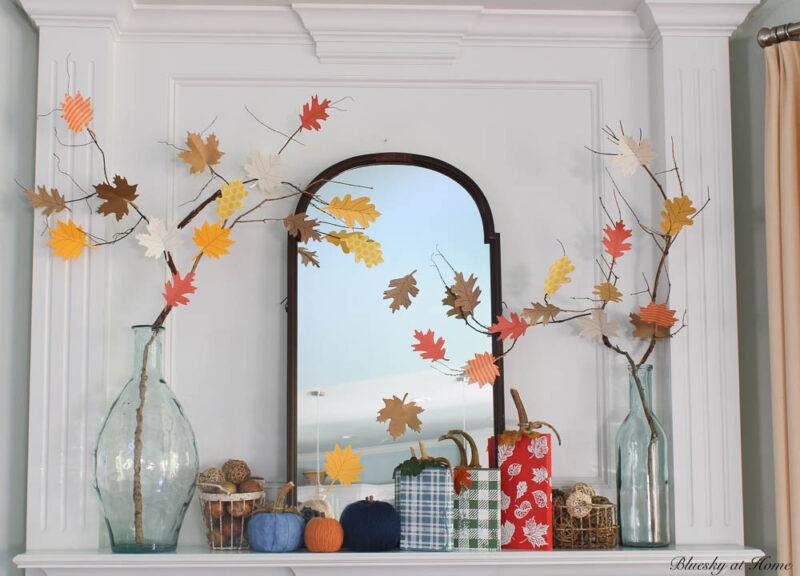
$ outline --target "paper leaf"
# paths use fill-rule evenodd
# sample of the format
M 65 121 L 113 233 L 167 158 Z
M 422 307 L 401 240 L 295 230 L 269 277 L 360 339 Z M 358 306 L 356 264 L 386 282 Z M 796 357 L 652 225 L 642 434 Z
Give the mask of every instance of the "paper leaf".
M 419 290 L 416 286 L 416 279 L 414 278 L 415 270 L 413 272 L 400 278 L 390 280 L 389 285 L 389 290 L 384 291 L 384 295 L 383 299 L 391 299 L 390 308 L 394 314 L 401 306 L 407 309 L 411 306 L 411 298 L 417 296 Z
M 97 208 L 97 213 L 105 215 L 114 214 L 118 222 L 130 211 L 128 205 L 138 197 L 136 193 L 137 185 L 128 184 L 127 179 L 115 174 L 112 186 L 106 183 L 102 183 L 94 186 L 98 197 L 105 202 Z
M 464 487 L 471 488 L 473 483 L 471 477 L 471 469 L 465 466 L 456 466 L 453 471 L 454 481 L 454 489 L 456 494 L 459 495 Z
M 316 251 L 310 251 L 302 247 L 298 247 L 298 252 L 301 257 L 301 260 L 304 266 L 308 266 L 310 264 L 317 268 L 321 267 L 319 261 L 316 257 Z
M 186 295 L 195 292 L 196 288 L 192 283 L 194 279 L 194 273 L 189 273 L 182 279 L 179 273 L 173 273 L 172 278 L 172 282 L 165 283 L 165 293 L 162 293 L 168 306 L 174 307 L 180 304 L 186 305 L 190 302 Z
M 374 265 L 378 265 L 384 261 L 382 256 L 381 245 L 360 232 L 355 233 L 351 233 L 342 239 L 342 242 L 346 244 L 347 252 L 352 251 L 357 263 L 363 260 L 368 269 Z
M 332 244 L 339 246 L 342 250 L 346 254 L 351 253 L 345 241 L 352 233 L 346 231 L 340 230 L 336 230 L 326 233 L 325 240 Z
M 221 195 L 215 201 L 217 205 L 216 211 L 221 220 L 229 219 L 235 211 L 245 207 L 242 201 L 248 194 L 241 180 L 234 180 L 229 183 L 221 184 L 220 189 Z
M 534 325 L 541 321 L 542 325 L 547 325 L 550 321 L 554 320 L 557 314 L 561 312 L 561 309 L 549 303 L 545 304 L 537 303 L 531 303 L 533 308 L 523 308 L 522 315 L 528 319 L 530 325 Z
M 475 286 L 477 279 L 471 274 L 468 280 L 465 280 L 461 272 L 456 272 L 454 278 L 454 284 L 449 288 L 455 296 L 454 306 L 459 309 L 465 314 L 471 314 L 480 303 L 479 298 L 481 291 L 479 287 Z
M 219 143 L 215 134 L 211 134 L 204 143 L 201 134 L 195 133 L 187 132 L 186 146 L 191 150 L 181 152 L 179 155 L 183 162 L 191 166 L 190 173 L 203 172 L 207 166 L 212 166 L 218 164 L 221 157 L 224 153 L 218 150 Z
M 92 120 L 94 111 L 91 107 L 91 98 L 84 99 L 79 90 L 74 98 L 66 94 L 63 102 L 61 102 L 61 106 L 63 113 L 61 117 L 66 121 L 69 129 L 74 132 L 80 132 L 83 128 L 88 126 Z
M 645 166 L 649 165 L 654 161 L 657 155 L 653 152 L 651 142 L 647 139 L 643 139 L 638 143 L 631 137 L 627 135 L 622 135 L 617 146 L 618 150 L 618 155 L 611 157 L 611 164 L 620 168 L 623 174 L 628 175 L 632 175 L 640 165 Z
M 631 248 L 631 244 L 624 242 L 632 235 L 632 231 L 624 227 L 624 223 L 620 219 L 613 228 L 607 224 L 604 229 L 605 236 L 602 241 L 605 248 L 606 253 L 615 259 L 621 257 L 625 252 Z
M 692 205 L 692 200 L 687 196 L 679 196 L 673 199 L 665 199 L 665 211 L 660 212 L 663 219 L 661 223 L 661 227 L 664 233 L 670 236 L 675 236 L 683 227 L 692 225 L 693 221 L 690 217 L 697 211 Z
M 145 256 L 151 258 L 160 258 L 166 252 L 173 252 L 182 242 L 177 227 L 172 223 L 168 229 L 159 218 L 152 218 L 146 227 L 148 233 L 135 235 L 138 243 L 146 249 Z
M 444 346 L 444 339 L 440 337 L 438 340 L 434 340 L 435 337 L 433 331 L 429 329 L 426 333 L 416 330 L 413 337 L 419 342 L 412 345 L 413 351 L 422 352 L 421 357 L 424 359 L 429 359 L 433 362 L 439 360 L 448 360 L 445 356 L 446 352 Z
M 605 302 L 621 302 L 622 298 L 622 294 L 614 285 L 609 282 L 604 282 L 594 287 L 593 294 L 598 296 Z
M 325 206 L 322 209 L 328 212 L 335 217 L 343 220 L 348 228 L 353 228 L 356 222 L 364 228 L 368 228 L 371 222 L 375 221 L 381 213 L 375 210 L 375 205 L 370 203 L 369 197 L 360 197 L 355 199 L 351 199 L 351 195 L 347 194 L 343 198 L 335 197 Z
M 326 99 L 319 103 L 317 94 L 312 98 L 310 103 L 304 104 L 302 113 L 300 117 L 302 129 L 309 130 L 313 129 L 318 131 L 321 127 L 319 122 L 325 120 L 329 117 L 326 110 L 331 104 L 330 100 Z
M 442 303 L 447 309 L 447 316 L 454 316 L 458 319 L 465 319 L 467 316 L 462 309 L 455 305 L 456 297 L 451 287 L 446 287 L 446 295 L 444 299 L 442 299 Z
M 96 246 L 91 246 L 86 240 L 86 235 L 81 228 L 76 226 L 70 218 L 66 224 L 60 220 L 57 221 L 58 229 L 52 228 L 49 230 L 53 239 L 47 243 L 55 249 L 53 253 L 54 256 L 63 256 L 65 261 L 71 258 L 77 259 L 81 255 L 83 246 L 87 246 L 96 249 Z
M 197 246 L 201 248 L 202 253 L 210 257 L 218 258 L 222 255 L 229 254 L 228 247 L 236 242 L 229 239 L 230 228 L 225 229 L 221 228 L 222 221 L 217 222 L 211 227 L 206 220 L 200 228 L 194 228 L 195 234 L 193 240 Z
M 298 238 L 300 242 L 306 243 L 310 240 L 321 241 L 322 236 L 317 229 L 318 223 L 317 219 L 309 219 L 306 213 L 292 214 L 283 219 L 284 226 L 289 229 L 289 235 L 293 237 Z
M 618 325 L 614 322 L 609 320 L 605 311 L 601 309 L 592 311 L 590 317 L 582 317 L 578 319 L 578 323 L 583 329 L 580 334 L 580 336 L 591 338 L 604 336 L 609 337 L 616 337 Z
M 422 423 L 417 416 L 425 410 L 412 401 L 406 404 L 407 392 L 402 399 L 394 396 L 390 399 L 382 399 L 385 405 L 383 408 L 378 411 L 377 422 L 390 422 L 387 430 L 391 435 L 395 439 L 406 433 L 406 427 L 420 433 Z
M 559 290 L 562 285 L 571 282 L 571 278 L 567 275 L 576 269 L 566 255 L 559 259 L 550 267 L 548 277 L 545 281 L 545 294 L 552 295 Z
M 337 442 L 333 452 L 326 452 L 327 459 L 324 466 L 328 476 L 332 481 L 328 489 L 337 481 L 348 486 L 352 483 L 360 480 L 359 474 L 365 467 L 359 463 L 361 455 L 360 453 L 353 454 L 351 444 L 342 451 Z
M 257 180 L 250 187 L 258 186 L 260 191 L 266 194 L 272 194 L 281 184 L 284 178 L 281 157 L 277 155 L 271 155 L 263 156 L 261 152 L 256 150 L 251 154 L 251 163 L 243 165 L 248 178 Z
M 502 341 L 509 337 L 515 340 L 525 334 L 529 326 L 528 322 L 515 313 L 511 313 L 509 320 L 503 315 L 497 317 L 497 323 L 490 325 L 490 332 L 500 334 L 499 339 Z
M 66 204 L 65 199 L 54 187 L 48 194 L 47 188 L 43 186 L 37 187 L 38 193 L 31 190 L 25 190 L 24 193 L 30 200 L 31 205 L 34 209 L 43 208 L 43 214 L 46 218 L 52 214 L 67 210 L 72 211 Z
M 666 303 L 658 304 L 651 302 L 645 307 L 640 307 L 639 316 L 643 322 L 653 324 L 658 327 L 668 328 L 672 326 L 678 321 L 674 316 L 675 310 L 668 309 Z
M 482 354 L 475 354 L 473 359 L 467 361 L 467 367 L 463 373 L 471 378 L 468 383 L 477 383 L 482 387 L 487 384 L 493 385 L 497 376 L 499 376 L 499 367 L 495 364 L 496 360 L 491 353 L 486 352 Z
M 630 321 L 634 326 L 633 337 L 649 340 L 654 336 L 658 339 L 670 338 L 670 333 L 669 328 L 658 326 L 654 324 L 645 322 L 636 313 L 630 313 Z

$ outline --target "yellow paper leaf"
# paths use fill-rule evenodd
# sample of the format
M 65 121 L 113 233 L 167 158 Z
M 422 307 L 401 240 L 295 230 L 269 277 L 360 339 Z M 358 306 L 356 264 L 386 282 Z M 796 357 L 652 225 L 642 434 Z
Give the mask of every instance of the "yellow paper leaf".
M 343 253 L 348 254 L 350 251 L 346 243 L 345 239 L 353 233 L 342 231 L 331 231 L 324 236 L 325 240 L 334 245 L 338 246 L 342 249 Z
M 348 250 L 353 252 L 355 257 L 355 262 L 363 261 L 368 268 L 383 262 L 381 247 L 380 243 L 374 241 L 362 233 L 357 232 L 355 233 L 350 233 L 347 237 L 342 239 Z
M 693 220 L 689 218 L 696 212 L 696 208 L 693 207 L 691 199 L 687 196 L 679 196 L 673 199 L 669 199 L 665 200 L 665 206 L 666 210 L 661 212 L 663 219 L 661 223 L 661 227 L 664 233 L 670 236 L 674 236 L 685 226 L 689 226 L 693 224 Z
M 344 220 L 346 226 L 352 228 L 356 221 L 365 228 L 369 227 L 370 223 L 376 220 L 380 213 L 376 211 L 374 204 L 369 203 L 370 199 L 367 197 L 360 197 L 355 199 L 351 199 L 351 195 L 347 194 L 341 200 L 338 196 L 333 198 L 323 209 L 335 217 Z
M 81 228 L 76 226 L 70 218 L 66 224 L 60 220 L 57 221 L 58 229 L 49 229 L 53 239 L 47 243 L 54 248 L 54 256 L 62 255 L 65 261 L 71 258 L 77 259 L 82 254 L 82 247 L 87 246 L 96 249 L 96 246 L 91 246 L 86 240 L 86 235 Z
M 622 294 L 614 285 L 609 282 L 604 282 L 594 287 L 593 294 L 599 296 L 604 302 L 621 302 L 622 298 Z
M 209 226 L 208 222 L 204 221 L 202 228 L 194 228 L 195 234 L 193 239 L 196 245 L 201 248 L 202 253 L 210 257 L 218 258 L 222 255 L 230 253 L 226 248 L 236 242 L 229 239 L 230 228 L 225 229 L 221 228 L 221 221 L 216 222 L 213 226 Z
M 566 255 L 559 259 L 550 267 L 548 277 L 545 282 L 545 293 L 552 296 L 563 284 L 571 282 L 571 278 L 567 275 L 576 269 Z
M 242 200 L 248 195 L 248 191 L 244 189 L 244 186 L 241 180 L 234 180 L 228 184 L 224 184 L 220 186 L 221 195 L 215 201 L 217 205 L 216 210 L 219 217 L 224 220 L 231 217 L 235 211 L 244 207 Z
M 324 465 L 326 471 L 332 482 L 328 489 L 337 481 L 348 486 L 353 482 L 361 480 L 358 475 L 365 467 L 359 463 L 361 453 L 353 454 L 351 444 L 342 451 L 337 443 L 333 452 L 326 452 L 327 459 Z

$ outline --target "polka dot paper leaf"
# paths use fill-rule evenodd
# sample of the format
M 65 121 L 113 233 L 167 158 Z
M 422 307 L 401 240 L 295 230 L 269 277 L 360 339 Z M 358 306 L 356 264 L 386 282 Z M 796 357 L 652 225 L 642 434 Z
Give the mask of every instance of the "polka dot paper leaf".
M 532 308 L 524 308 L 522 314 L 523 316 L 527 318 L 530 325 L 534 325 L 540 322 L 544 325 L 555 319 L 556 315 L 561 312 L 561 309 L 549 303 L 545 304 L 537 303 L 531 303 Z
M 234 180 L 229 183 L 223 184 L 220 188 L 221 195 L 215 201 L 217 205 L 216 211 L 221 220 L 229 219 L 235 211 L 245 207 L 242 201 L 248 194 L 241 180 Z
M 545 282 L 545 293 L 550 296 L 556 293 L 563 284 L 570 283 L 571 279 L 568 275 L 576 269 L 566 255 L 559 259 L 550 267 L 548 276 Z
M 454 284 L 449 288 L 455 296 L 454 305 L 458 309 L 465 314 L 471 314 L 480 303 L 479 299 L 481 292 L 480 288 L 475 285 L 477 278 L 472 275 L 466 280 L 461 272 L 456 272 L 454 278 Z
M 172 274 L 172 281 L 165 284 L 165 293 L 162 294 L 164 297 L 168 306 L 174 307 L 180 304 L 185 305 L 190 303 L 186 295 L 195 292 L 196 288 L 192 283 L 194 279 L 194 273 L 189 273 L 182 279 L 179 273 Z
M 390 422 L 387 430 L 391 435 L 394 440 L 406 433 L 407 428 L 421 433 L 421 427 L 422 423 L 418 416 L 425 410 L 413 401 L 406 403 L 408 392 L 401 398 L 394 396 L 390 399 L 383 398 L 384 407 L 378 411 L 377 422 Z
M 194 228 L 195 234 L 193 240 L 197 246 L 201 248 L 201 252 L 207 256 L 217 258 L 225 254 L 229 254 L 228 247 L 236 242 L 229 239 L 230 228 L 222 229 L 220 220 L 211 227 L 206 220 L 203 224 L 200 228 Z
M 647 166 L 651 164 L 657 156 L 653 151 L 652 145 L 648 139 L 644 139 L 637 143 L 633 138 L 627 135 L 623 135 L 620 139 L 617 148 L 619 153 L 611 158 L 612 165 L 620 168 L 623 174 L 628 175 L 633 175 L 639 166 Z
M 261 192 L 268 194 L 272 194 L 281 184 L 284 178 L 281 157 L 277 155 L 270 155 L 264 156 L 258 151 L 254 151 L 251 156 L 251 160 L 249 164 L 243 165 L 248 179 L 255 179 L 250 188 L 257 186 Z
M 696 211 L 692 204 L 692 200 L 687 196 L 679 196 L 673 199 L 665 199 L 665 211 L 661 212 L 662 219 L 661 226 L 662 230 L 666 235 L 675 236 L 685 226 L 689 226 L 693 224 L 693 220 L 690 218 Z
M 577 320 L 582 329 L 580 336 L 589 338 L 600 337 L 617 337 L 617 331 L 618 327 L 617 323 L 609 320 L 605 311 L 601 309 L 592 311 L 590 317 L 582 317 Z
M 676 311 L 668 309 L 666 303 L 658 304 L 651 302 L 645 307 L 640 308 L 639 316 L 643 322 L 653 324 L 658 327 L 668 328 L 673 326 L 677 321 L 674 315 Z
M 284 226 L 289 229 L 289 235 L 293 237 L 298 238 L 300 242 L 306 243 L 310 240 L 321 241 L 322 236 L 317 229 L 318 223 L 317 219 L 309 219 L 306 213 L 301 213 L 297 214 L 291 214 L 283 219 Z
M 671 335 L 668 327 L 663 327 L 650 323 L 644 322 L 639 315 L 632 313 L 630 315 L 630 321 L 634 327 L 633 337 L 648 340 L 654 336 L 659 339 L 669 338 Z
M 615 259 L 620 257 L 631 248 L 631 244 L 624 241 L 632 236 L 632 230 L 626 229 L 622 221 L 617 221 L 614 228 L 608 225 L 605 226 L 604 231 L 605 236 L 602 241 L 605 248 L 605 252 Z
M 43 208 L 43 213 L 46 218 L 52 214 L 67 210 L 72 211 L 67 205 L 64 197 L 59 193 L 57 189 L 53 188 L 48 192 L 47 188 L 43 186 L 38 186 L 36 193 L 32 190 L 25 190 L 24 193 L 30 200 L 31 206 L 35 209 Z
M 212 134 L 204 142 L 201 134 L 188 132 L 187 135 L 186 146 L 190 149 L 187 151 L 182 151 L 179 155 L 183 162 L 191 166 L 190 173 L 196 173 L 203 172 L 207 166 L 212 166 L 218 164 L 221 157 L 224 153 L 218 150 L 219 143 L 214 133 Z
M 369 197 L 360 197 L 352 200 L 350 193 L 341 198 L 335 196 L 323 209 L 335 217 L 343 220 L 348 228 L 353 228 L 357 223 L 364 228 L 368 228 L 371 222 L 373 222 L 380 216 L 380 212 L 376 211 L 375 205 L 370 203 Z
M 363 260 L 368 269 L 374 265 L 378 265 L 384 261 L 382 256 L 381 245 L 360 232 L 351 233 L 343 240 L 348 250 L 353 252 L 357 263 Z
M 84 99 L 79 90 L 74 98 L 66 94 L 63 102 L 61 102 L 61 106 L 63 113 L 61 117 L 66 121 L 69 129 L 74 132 L 79 132 L 90 124 L 93 118 L 94 111 L 91 107 L 91 98 Z
M 502 341 L 509 337 L 514 340 L 524 335 L 528 327 L 530 326 L 526 320 L 515 313 L 511 313 L 509 320 L 503 315 L 497 317 L 497 323 L 490 325 L 490 332 L 499 334 L 499 339 Z
M 415 329 L 414 337 L 418 342 L 412 345 L 413 351 L 421 352 L 422 359 L 428 359 L 432 361 L 444 360 L 448 360 L 445 356 L 446 352 L 444 346 L 444 339 L 440 337 L 436 341 L 433 331 L 429 329 L 426 333 Z
M 333 452 L 326 452 L 327 459 L 324 466 L 328 476 L 332 481 L 328 488 L 328 492 L 335 482 L 339 481 L 340 483 L 348 486 L 355 482 L 360 480 L 359 474 L 365 467 L 359 463 L 361 455 L 360 453 L 353 454 L 351 444 L 342 451 L 337 443 L 334 448 Z
M 593 294 L 600 297 L 605 302 L 621 302 L 622 298 L 622 294 L 614 285 L 609 282 L 604 282 L 594 287 Z
M 467 367 L 463 373 L 471 378 L 468 383 L 477 383 L 482 387 L 485 385 L 493 385 L 499 373 L 499 367 L 495 364 L 496 360 L 491 353 L 486 352 L 481 354 L 475 354 L 473 359 L 467 361 Z
M 168 228 L 159 218 L 152 218 L 146 227 L 147 233 L 135 235 L 138 243 L 146 249 L 145 256 L 149 258 L 159 258 L 163 256 L 165 252 L 171 252 L 181 245 L 182 241 L 179 235 L 179 231 L 175 225 L 171 223 Z
M 129 213 L 129 205 L 139 196 L 136 193 L 137 185 L 128 183 L 126 178 L 116 175 L 113 180 L 113 185 L 102 183 L 94 186 L 98 198 L 104 201 L 98 208 L 97 213 L 105 215 L 114 215 L 119 222 L 123 217 Z
M 298 254 L 300 255 L 302 264 L 307 267 L 309 264 L 315 267 L 319 268 L 320 266 L 319 260 L 316 257 L 316 251 L 310 251 L 302 247 L 298 247 Z
M 49 230 L 53 239 L 47 243 L 55 249 L 53 253 L 54 256 L 63 256 L 65 261 L 71 258 L 78 259 L 82 252 L 83 247 L 86 246 L 96 249 L 98 247 L 90 245 L 87 241 L 87 237 L 80 227 L 77 227 L 70 218 L 66 224 L 60 220 L 57 221 L 58 229 L 52 228 Z
M 325 120 L 329 117 L 327 111 L 331 103 L 329 99 L 325 99 L 320 103 L 316 94 L 312 98 L 310 103 L 304 104 L 302 112 L 300 116 L 301 124 L 301 128 L 307 130 L 314 130 L 318 131 L 321 127 L 319 122 Z
M 401 306 L 407 309 L 411 306 L 411 298 L 416 297 L 419 291 L 416 285 L 416 279 L 414 278 L 415 270 L 408 274 L 402 277 L 390 280 L 388 290 L 384 291 L 383 299 L 391 299 L 390 308 L 394 314 Z

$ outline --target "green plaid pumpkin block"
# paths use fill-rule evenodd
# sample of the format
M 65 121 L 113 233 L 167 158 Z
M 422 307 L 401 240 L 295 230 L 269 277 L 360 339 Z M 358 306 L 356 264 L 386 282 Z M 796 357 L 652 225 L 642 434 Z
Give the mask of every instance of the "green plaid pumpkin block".
M 446 468 L 426 468 L 417 476 L 396 474 L 395 479 L 395 505 L 400 516 L 401 529 L 400 538 L 400 548 L 408 550 L 451 551 L 453 547 L 453 529 L 454 483 L 451 471 Z
M 471 487 L 462 486 L 461 493 L 455 496 L 454 507 L 454 549 L 459 550 L 500 550 L 501 546 L 501 504 L 500 473 L 499 469 L 472 469 L 470 473 Z

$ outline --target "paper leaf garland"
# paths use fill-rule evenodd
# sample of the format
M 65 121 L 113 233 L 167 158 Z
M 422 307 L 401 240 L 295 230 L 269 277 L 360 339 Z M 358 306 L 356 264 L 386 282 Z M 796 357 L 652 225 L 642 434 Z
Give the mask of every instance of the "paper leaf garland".
M 455 304 L 456 300 L 456 296 L 451 287 L 446 287 L 446 295 L 444 299 L 442 299 L 442 303 L 447 309 L 447 316 L 454 316 L 458 319 L 465 319 L 467 315 L 466 315 L 464 311 Z
M 610 161 L 612 165 L 620 168 L 623 174 L 628 175 L 632 175 L 640 165 L 646 166 L 652 163 L 657 156 L 652 149 L 652 145 L 648 139 L 643 139 L 638 143 L 631 137 L 627 135 L 622 135 L 617 146 L 618 150 L 618 155 L 613 156 Z
M 306 243 L 310 240 L 320 241 L 322 237 L 320 233 L 317 229 L 318 223 L 317 219 L 309 219 L 306 213 L 301 213 L 297 214 L 291 214 L 283 219 L 284 226 L 289 229 L 290 236 L 297 238 L 302 242 Z
M 257 185 L 260 191 L 266 194 L 271 194 L 280 186 L 284 178 L 281 157 L 273 154 L 265 156 L 256 150 L 251 154 L 251 163 L 243 165 L 248 178 L 257 180 L 251 184 L 251 188 Z
M 401 398 L 394 396 L 390 399 L 382 399 L 385 405 L 378 413 L 377 422 L 383 423 L 388 421 L 389 425 L 387 429 L 394 439 L 406 433 L 406 427 L 421 433 L 421 422 L 417 416 L 425 410 L 413 401 L 406 403 L 407 393 Z
M 677 320 L 674 316 L 675 310 L 668 309 L 666 303 L 658 304 L 651 302 L 645 307 L 640 308 L 639 316 L 642 321 L 661 327 L 668 328 L 674 325 Z
M 360 197 L 355 199 L 351 199 L 351 195 L 347 194 L 343 198 L 335 197 L 325 206 L 322 209 L 328 212 L 335 217 L 343 220 L 348 228 L 353 228 L 356 222 L 364 228 L 368 228 L 371 222 L 375 221 L 381 213 L 376 211 L 375 205 L 370 203 L 369 197 Z
M 658 339 L 670 338 L 670 333 L 669 328 L 658 326 L 654 324 L 645 322 L 636 313 L 630 313 L 630 321 L 634 326 L 633 336 L 637 338 L 646 339 L 648 340 L 654 336 Z
M 168 306 L 174 307 L 180 304 L 187 305 L 189 301 L 186 295 L 195 292 L 196 288 L 192 283 L 194 279 L 194 273 L 189 273 L 182 279 L 179 273 L 172 274 L 172 282 L 165 283 L 165 293 L 162 294 L 164 297 Z
M 472 488 L 471 469 L 465 466 L 456 466 L 453 471 L 454 481 L 454 489 L 456 494 L 459 495 L 464 487 L 468 488 Z
M 605 252 L 615 259 L 621 257 L 625 252 L 631 248 L 631 244 L 624 242 L 632 235 L 632 231 L 625 228 L 621 220 L 616 223 L 614 228 L 606 224 L 604 230 L 605 236 L 602 241 L 605 248 Z
M 416 280 L 414 276 L 416 269 L 409 274 L 402 277 L 390 280 L 388 290 L 384 291 L 384 295 L 383 299 L 391 299 L 390 308 L 394 314 L 401 306 L 407 309 L 411 306 L 411 298 L 417 296 L 419 290 L 416 286 Z
M 499 376 L 499 367 L 495 364 L 496 360 L 491 353 L 486 352 L 482 354 L 475 354 L 473 359 L 466 362 L 468 366 L 463 373 L 470 377 L 469 383 L 477 383 L 482 387 L 487 384 L 493 385 L 497 376 Z
M 361 232 L 351 233 L 341 239 L 347 248 L 346 252 L 353 251 L 356 263 L 363 260 L 367 268 L 378 265 L 384 261 L 382 255 L 381 247 L 380 243 L 374 241 Z
M 692 200 L 687 196 L 679 196 L 673 199 L 665 199 L 665 211 L 660 212 L 663 219 L 661 223 L 661 227 L 664 233 L 670 236 L 675 236 L 683 227 L 692 225 L 694 221 L 690 218 L 697 210 L 692 205 Z
M 310 103 L 304 104 L 302 112 L 300 116 L 301 124 L 301 128 L 307 130 L 313 129 L 318 131 L 321 127 L 319 122 L 325 120 L 329 117 L 327 113 L 327 109 L 330 105 L 330 100 L 326 99 L 319 103 L 317 94 L 312 98 Z
M 302 247 L 298 247 L 298 252 L 301 257 L 301 261 L 305 267 L 310 264 L 317 268 L 321 267 L 319 261 L 316 257 L 316 251 L 310 251 Z
M 609 320 L 605 311 L 601 309 L 592 311 L 590 317 L 582 317 L 578 319 L 578 323 L 583 329 L 580 334 L 580 336 L 591 338 L 598 337 L 616 337 L 618 325 L 614 322 Z
M 340 247 L 342 249 L 343 253 L 348 254 L 350 251 L 345 241 L 352 233 L 341 230 L 336 230 L 328 232 L 325 236 L 325 240 L 330 243 Z
M 204 143 L 201 134 L 195 133 L 187 132 L 186 146 L 191 150 L 181 152 L 179 155 L 183 162 L 191 166 L 190 173 L 194 173 L 203 172 L 207 166 L 212 166 L 218 164 L 221 157 L 224 153 L 218 150 L 219 143 L 214 133 L 210 135 Z
M 509 337 L 515 340 L 521 336 L 523 336 L 530 325 L 516 313 L 511 313 L 509 320 L 503 315 L 497 317 L 497 322 L 489 327 L 492 333 L 499 333 L 499 339 L 502 341 Z
M 222 255 L 229 254 L 228 247 L 236 242 L 229 239 L 230 228 L 225 229 L 221 228 L 221 221 L 216 222 L 213 226 L 209 226 L 208 222 L 204 221 L 201 228 L 194 228 L 195 234 L 193 240 L 197 246 L 201 248 L 202 253 L 210 257 L 218 258 Z
M 359 463 L 361 453 L 353 454 L 351 444 L 342 451 L 337 442 L 333 452 L 326 452 L 326 460 L 324 466 L 328 476 L 332 481 L 328 488 L 329 491 L 336 481 L 348 486 L 352 483 L 360 480 L 359 474 L 365 467 Z
M 145 256 L 151 258 L 160 258 L 166 252 L 174 251 L 182 242 L 179 235 L 179 231 L 175 225 L 171 223 L 169 230 L 159 218 L 152 218 L 146 227 L 147 233 L 135 235 L 138 243 L 146 249 Z
M 105 201 L 98 207 L 97 212 L 104 215 L 114 214 L 118 222 L 130 211 L 128 205 L 134 201 L 138 196 L 136 192 L 137 185 L 128 184 L 127 179 L 115 174 L 112 186 L 106 183 L 102 183 L 94 186 L 98 197 Z
M 422 352 L 421 357 L 432 361 L 443 360 L 448 360 L 445 356 L 444 339 L 440 337 L 438 340 L 434 340 L 435 337 L 433 331 L 429 329 L 426 333 L 416 330 L 413 337 L 419 342 L 412 345 L 413 351 Z
M 216 211 L 221 220 L 229 219 L 235 211 L 245 207 L 242 201 L 248 194 L 241 180 L 235 180 L 228 183 L 222 184 L 220 188 L 221 194 L 215 201 L 217 205 Z
M 550 321 L 554 320 L 556 316 L 561 310 L 557 307 L 549 303 L 545 304 L 537 303 L 531 303 L 532 308 L 523 308 L 522 315 L 527 318 L 531 325 L 536 325 L 540 320 L 543 325 L 547 325 Z
M 91 98 L 84 99 L 79 90 L 74 98 L 66 94 L 63 102 L 61 102 L 61 106 L 63 113 L 61 117 L 67 122 L 69 130 L 77 133 L 89 125 L 92 120 L 94 111 L 91 107 Z
M 76 226 L 70 218 L 66 224 L 60 220 L 57 221 L 58 229 L 52 228 L 49 230 L 53 239 L 47 243 L 55 249 L 53 253 L 54 256 L 63 256 L 65 261 L 71 258 L 77 259 L 82 254 L 82 248 L 86 246 L 97 249 L 97 246 L 91 246 L 86 240 L 86 235 L 81 228 Z
M 609 282 L 604 282 L 594 287 L 593 294 L 598 296 L 605 302 L 621 302 L 622 298 L 622 294 L 614 285 Z
M 454 283 L 450 288 L 455 296 L 454 306 L 459 309 L 465 314 L 470 314 L 480 304 L 479 297 L 481 293 L 481 289 L 475 286 L 477 278 L 472 275 L 466 280 L 461 272 L 455 272 Z
M 550 267 L 548 276 L 545 282 L 545 293 L 550 296 L 559 290 L 562 285 L 571 282 L 571 278 L 567 275 L 576 269 L 566 255 L 559 259 Z
M 24 194 L 30 199 L 31 206 L 35 209 L 42 208 L 44 216 L 47 217 L 52 214 L 67 210 L 72 211 L 66 204 L 65 198 L 53 187 L 48 194 L 47 188 L 43 186 L 39 186 L 36 193 L 32 190 L 24 190 Z

